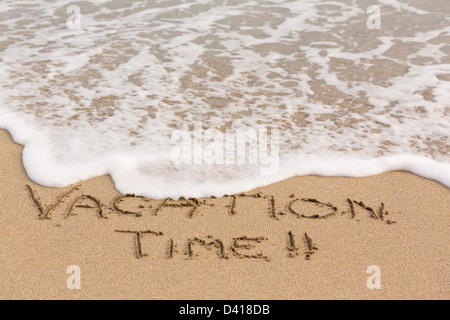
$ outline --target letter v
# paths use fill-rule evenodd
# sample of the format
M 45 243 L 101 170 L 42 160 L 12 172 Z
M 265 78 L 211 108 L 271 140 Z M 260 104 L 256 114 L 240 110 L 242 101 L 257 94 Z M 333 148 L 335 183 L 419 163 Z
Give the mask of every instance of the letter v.
M 59 204 L 63 202 L 64 199 L 76 190 L 78 190 L 79 186 L 79 185 L 74 187 L 71 189 L 59 195 L 56 200 L 55 203 L 49 205 L 45 207 L 41 204 L 40 199 L 36 197 L 35 193 L 31 187 L 27 183 L 26 187 L 30 196 L 33 201 L 39 212 L 39 218 L 42 219 L 51 219 L 51 214 L 50 216 L 51 211 L 55 209 Z

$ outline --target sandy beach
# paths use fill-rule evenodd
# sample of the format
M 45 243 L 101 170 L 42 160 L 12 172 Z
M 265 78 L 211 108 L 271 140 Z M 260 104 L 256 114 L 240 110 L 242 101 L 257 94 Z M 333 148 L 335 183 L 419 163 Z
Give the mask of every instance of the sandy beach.
M 319 177 L 314 176 L 296 177 L 272 185 L 217 199 L 155 200 L 129 195 L 120 195 L 109 176 L 98 177 L 63 189 L 41 187 L 30 181 L 22 165 L 22 146 L 15 144 L 6 131 L 0 131 L 0 168 L 0 299 L 322 299 L 449 299 L 449 223 L 450 193 L 448 188 L 438 183 L 404 172 L 392 172 L 365 178 Z M 67 267 L 75 265 L 81 272 L 81 289 L 69 290 Z M 372 273 L 366 273 L 370 266 L 378 266 L 380 273 L 381 289 L 369 289 L 366 282 Z

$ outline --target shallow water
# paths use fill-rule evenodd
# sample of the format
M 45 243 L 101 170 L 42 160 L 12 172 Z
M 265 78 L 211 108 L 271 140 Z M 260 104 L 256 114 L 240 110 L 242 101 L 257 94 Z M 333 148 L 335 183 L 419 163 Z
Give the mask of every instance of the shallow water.
M 111 174 L 119 190 L 125 193 L 137 193 L 153 197 L 208 196 L 242 191 L 292 176 L 307 174 L 363 176 L 390 170 L 408 170 L 450 186 L 450 2 L 446 0 L 421 1 L 379 0 L 381 29 L 369 29 L 367 8 L 374 2 L 345 0 L 333 1 L 253 1 L 199 0 L 127 1 L 78 1 L 81 17 L 81 29 L 69 29 L 67 22 L 72 13 L 66 13 L 71 1 L 30 1 L 2 0 L 0 6 L 0 126 L 9 130 L 17 141 L 25 145 L 24 164 L 30 177 L 39 183 L 50 186 L 62 186 L 102 174 Z M 270 176 L 260 175 L 259 165 L 175 165 L 172 161 L 173 142 L 170 137 L 176 129 L 193 130 L 195 122 L 201 122 L 204 129 L 279 129 L 280 169 Z

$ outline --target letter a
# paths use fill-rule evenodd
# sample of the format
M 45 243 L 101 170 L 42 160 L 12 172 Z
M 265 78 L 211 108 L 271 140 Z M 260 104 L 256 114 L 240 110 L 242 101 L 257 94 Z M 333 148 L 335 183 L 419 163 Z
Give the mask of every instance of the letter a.
M 75 265 L 72 265 L 67 268 L 67 273 L 72 275 L 68 278 L 67 283 L 67 285 L 68 289 L 72 290 L 76 289 L 77 290 L 81 289 L 81 274 L 80 267 Z
M 381 24 L 380 7 L 376 5 L 372 5 L 367 8 L 367 13 L 371 14 L 368 18 L 366 24 L 367 24 L 367 28 L 371 30 L 375 29 L 379 29 L 381 28 Z
M 367 279 L 366 284 L 367 288 L 371 290 L 376 289 L 378 290 L 381 289 L 381 271 L 380 267 L 375 265 L 372 265 L 367 268 L 366 273 L 372 275 Z

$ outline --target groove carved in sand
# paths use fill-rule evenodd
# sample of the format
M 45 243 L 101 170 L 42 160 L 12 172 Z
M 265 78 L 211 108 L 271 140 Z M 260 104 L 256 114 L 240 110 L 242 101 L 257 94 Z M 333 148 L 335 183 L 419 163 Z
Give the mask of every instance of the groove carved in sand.
M 184 198 L 177 200 L 170 199 L 154 200 L 132 194 L 120 195 L 114 198 L 107 204 L 91 194 L 83 193 L 80 186 L 76 186 L 65 191 L 58 195 L 52 203 L 46 204 L 39 198 L 37 193 L 30 185 L 26 185 L 26 189 L 33 204 L 39 213 L 37 218 L 45 220 L 51 220 L 54 212 L 64 212 L 63 217 L 67 219 L 77 215 L 77 210 L 95 210 L 97 219 L 108 219 L 107 214 L 114 214 L 118 217 L 128 215 L 141 219 L 159 216 L 164 212 L 180 208 L 187 208 L 186 219 L 201 218 L 202 206 L 218 207 L 222 206 L 230 219 L 238 215 L 245 215 L 245 212 L 239 212 L 240 199 L 249 198 L 253 201 L 264 201 L 265 217 L 271 219 L 275 223 L 282 220 L 281 217 L 289 213 L 299 219 L 318 220 L 331 219 L 350 213 L 350 220 L 359 221 L 358 217 L 368 216 L 369 220 L 384 222 L 390 225 L 396 221 L 385 219 L 389 214 L 384 203 L 376 210 L 362 201 L 348 198 L 343 201 L 347 206 L 347 210 L 338 215 L 339 209 L 336 205 L 313 198 L 302 198 L 292 194 L 287 198 L 278 199 L 271 195 L 266 195 L 260 192 L 252 194 L 227 195 L 220 199 L 213 197 L 208 199 Z M 218 259 L 229 259 L 229 254 L 239 259 L 258 259 L 268 261 L 272 259 L 256 247 L 270 240 L 264 235 L 250 236 L 231 237 L 229 246 L 221 239 L 209 235 L 205 238 L 199 237 L 191 237 L 187 239 L 184 254 L 188 258 L 193 259 L 198 256 L 197 249 L 202 247 L 208 250 L 215 248 Z M 138 259 L 150 256 L 144 248 L 144 235 L 164 236 L 163 232 L 147 230 L 121 230 L 115 229 L 114 232 L 132 234 L 134 238 L 135 248 L 135 254 Z M 302 237 L 304 248 L 303 253 L 306 260 L 310 260 L 319 248 L 308 233 L 303 232 Z M 293 258 L 300 255 L 301 250 L 295 235 L 292 231 L 287 231 L 287 256 Z M 163 241 L 168 241 L 165 258 L 172 259 L 178 254 L 177 245 L 171 236 Z M 223 199 L 231 199 L 228 203 Z M 285 210 L 280 210 L 283 206 L 283 201 Z M 65 207 L 64 202 L 69 202 Z

